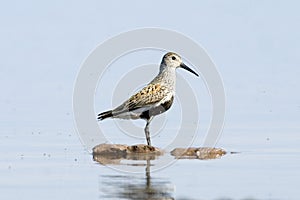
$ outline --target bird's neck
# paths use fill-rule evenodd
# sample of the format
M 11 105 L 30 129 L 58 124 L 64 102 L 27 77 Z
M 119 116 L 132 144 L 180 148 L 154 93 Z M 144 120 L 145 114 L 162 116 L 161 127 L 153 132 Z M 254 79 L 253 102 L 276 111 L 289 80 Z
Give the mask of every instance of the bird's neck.
M 162 64 L 161 64 L 159 73 L 155 79 L 154 80 L 155 82 L 159 82 L 169 87 L 174 88 L 175 88 L 176 80 L 176 72 L 175 68 L 165 66 Z

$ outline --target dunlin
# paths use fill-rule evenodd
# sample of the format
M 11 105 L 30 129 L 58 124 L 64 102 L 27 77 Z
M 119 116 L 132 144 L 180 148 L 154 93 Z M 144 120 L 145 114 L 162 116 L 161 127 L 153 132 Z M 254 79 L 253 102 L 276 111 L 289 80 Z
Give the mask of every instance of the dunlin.
M 168 110 L 171 106 L 173 102 L 175 93 L 176 77 L 176 68 L 182 68 L 198 76 L 199 75 L 182 62 L 181 58 L 177 53 L 169 52 L 163 56 L 162 61 L 160 65 L 159 73 L 150 83 L 119 106 L 112 110 L 100 113 L 98 116 L 98 120 L 102 120 L 108 118 L 133 119 L 142 119 L 146 120 L 145 132 L 147 143 L 150 147 L 151 145 L 150 134 L 149 129 L 149 125 L 152 120 L 154 116 L 158 115 Z

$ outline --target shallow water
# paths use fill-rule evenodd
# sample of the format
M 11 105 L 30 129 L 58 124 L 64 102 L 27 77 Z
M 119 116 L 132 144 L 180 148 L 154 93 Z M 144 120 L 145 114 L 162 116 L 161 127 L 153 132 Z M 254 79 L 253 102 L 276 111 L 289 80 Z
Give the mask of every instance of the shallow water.
M 208 1 L 197 1 L 185 3 L 161 1 L 158 5 L 154 3 L 119 1 L 117 7 L 115 1 L 95 1 L 87 3 L 83 1 L 72 1 L 72 5 L 66 1 L 55 2 L 51 1 L 3 1 L 0 14 L 1 27 L 0 38 L 0 92 L 0 199 L 52 199 L 120 199 L 149 198 L 201 199 L 300 199 L 300 100 L 300 59 L 299 30 L 300 26 L 299 1 L 268 1 L 232 1 L 220 2 Z M 124 173 L 111 168 L 117 166 L 104 166 L 94 161 L 93 156 L 84 149 L 74 129 L 72 99 L 75 81 L 82 64 L 85 60 L 100 44 L 121 33 L 149 25 L 183 34 L 203 47 L 216 65 L 224 83 L 226 94 L 226 120 L 223 134 L 216 147 L 241 153 L 235 154 L 227 154 L 219 159 L 207 160 L 176 160 L 172 165 L 146 173 L 147 162 L 143 161 L 138 165 L 132 167 L 137 173 Z M 152 48 L 129 52 L 125 55 L 116 55 L 115 61 L 106 67 L 106 73 L 100 76 L 95 97 L 95 114 L 120 103 L 129 97 L 140 85 L 122 84 L 128 88 L 120 93 L 115 92 L 124 77 L 135 69 L 153 63 L 159 64 L 165 47 L 158 47 L 157 51 Z M 178 70 L 178 79 L 181 75 L 190 85 L 198 97 L 200 128 L 207 128 L 204 123 L 209 124 L 211 116 L 211 97 L 206 87 L 205 81 L 197 78 L 186 72 Z M 179 121 L 181 116 L 181 102 L 175 101 L 166 118 L 171 125 L 162 123 L 160 135 L 153 139 L 153 145 L 163 148 L 168 138 L 169 128 L 178 129 L 180 124 L 171 124 Z M 110 119 L 100 125 L 113 142 L 123 144 L 145 143 L 144 137 L 129 140 L 127 135 L 116 131 L 112 136 L 109 127 L 115 124 Z M 190 57 L 187 53 L 193 49 L 175 42 L 169 50 L 184 52 L 183 58 Z M 159 68 L 154 67 L 151 73 L 137 76 L 140 84 L 145 84 L 153 78 Z M 197 66 L 190 60 L 186 60 L 194 70 L 204 66 Z M 151 160 L 150 170 L 154 170 L 158 160 Z M 124 95 L 122 99 L 112 98 L 119 94 Z M 196 141 L 195 146 L 200 146 L 202 141 Z M 119 44 L 116 49 L 127 45 Z M 200 131 L 199 136 L 205 135 Z
M 252 129 L 239 129 L 226 129 L 217 146 L 229 151 L 236 151 L 241 152 L 236 154 L 228 154 L 218 159 L 206 160 L 178 160 L 171 165 L 151 172 L 156 160 L 141 161 L 132 168 L 138 173 L 121 172 L 115 169 L 116 165 L 104 166 L 94 161 L 92 155 L 84 150 L 75 132 L 29 132 L 23 135 L 2 133 L 0 143 L 1 156 L 0 165 L 0 193 L 1 199 L 121 199 L 248 199 L 298 199 L 300 192 L 297 188 L 300 184 L 300 149 L 299 145 L 300 139 L 298 129 L 291 129 L 284 131 L 278 130 L 271 133 Z

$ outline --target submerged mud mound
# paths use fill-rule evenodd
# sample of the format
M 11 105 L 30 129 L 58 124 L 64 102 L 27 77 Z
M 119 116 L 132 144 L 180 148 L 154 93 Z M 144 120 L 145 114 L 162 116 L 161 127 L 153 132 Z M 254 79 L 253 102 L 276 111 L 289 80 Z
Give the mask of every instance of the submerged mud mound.
M 203 159 L 201 160 L 210 159 L 214 159 L 219 158 L 227 153 L 226 152 L 226 151 L 220 148 L 201 147 L 197 148 L 195 147 L 191 148 L 175 148 L 175 149 L 171 151 L 171 155 L 178 159 Z
M 121 160 L 129 160 L 133 161 L 144 160 L 154 160 L 161 156 L 166 152 L 156 147 L 150 146 L 144 144 L 132 145 L 131 146 L 122 144 L 99 144 L 93 148 L 93 159 L 101 164 L 121 164 Z M 198 147 L 193 147 L 189 148 L 176 148 L 169 152 L 175 159 L 201 159 L 199 160 L 215 159 L 219 158 L 225 155 L 226 151 L 220 148 Z

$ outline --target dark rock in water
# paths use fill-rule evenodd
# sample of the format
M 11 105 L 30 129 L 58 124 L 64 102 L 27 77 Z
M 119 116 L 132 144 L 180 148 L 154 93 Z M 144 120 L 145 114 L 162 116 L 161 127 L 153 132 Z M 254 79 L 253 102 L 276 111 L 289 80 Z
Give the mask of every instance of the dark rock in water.
M 102 144 L 98 145 L 93 148 L 93 154 L 123 154 L 142 153 L 151 153 L 159 155 L 163 154 L 163 151 L 158 148 L 155 147 L 142 144 L 134 145 L 131 146 L 119 144 Z
M 180 159 L 204 159 L 202 160 L 209 159 L 214 159 L 219 158 L 227 153 L 226 152 L 226 151 L 222 149 L 218 148 L 201 147 L 197 148 L 191 148 L 193 147 L 185 149 L 186 148 L 175 148 L 175 149 L 171 151 L 171 155 L 175 156 L 175 158 Z
M 121 160 L 153 160 L 164 153 L 163 151 L 158 148 L 155 147 L 142 144 L 134 145 L 131 146 L 119 144 L 102 144 L 95 146 L 93 149 L 93 159 L 101 164 L 120 164 Z
M 119 155 L 126 154 L 127 146 L 128 145 L 116 144 L 102 144 L 95 146 L 93 149 L 93 154 L 102 155 L 114 155 L 118 154 Z

